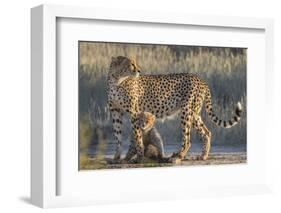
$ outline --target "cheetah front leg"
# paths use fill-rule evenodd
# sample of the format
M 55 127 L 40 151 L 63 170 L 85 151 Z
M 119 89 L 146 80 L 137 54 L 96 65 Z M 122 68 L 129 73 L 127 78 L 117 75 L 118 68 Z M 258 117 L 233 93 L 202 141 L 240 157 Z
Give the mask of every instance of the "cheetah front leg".
M 114 156 L 114 160 L 120 160 L 122 151 L 122 120 L 123 114 L 121 110 L 117 109 L 112 109 L 111 112 L 113 124 L 113 129 L 114 137 L 116 141 L 116 151 Z
M 132 158 L 136 155 L 136 152 L 137 154 L 136 149 L 135 143 L 132 139 L 131 141 L 131 145 L 130 143 L 129 149 L 125 157 L 122 161 L 122 163 L 128 163 L 132 162 Z
M 138 124 L 137 120 L 135 116 L 132 116 L 131 120 L 133 129 L 133 139 L 135 143 L 134 146 L 135 149 L 133 153 L 136 153 L 137 156 L 135 162 L 138 163 L 142 161 L 144 157 L 144 151 L 143 140 L 142 131 L 139 125 Z

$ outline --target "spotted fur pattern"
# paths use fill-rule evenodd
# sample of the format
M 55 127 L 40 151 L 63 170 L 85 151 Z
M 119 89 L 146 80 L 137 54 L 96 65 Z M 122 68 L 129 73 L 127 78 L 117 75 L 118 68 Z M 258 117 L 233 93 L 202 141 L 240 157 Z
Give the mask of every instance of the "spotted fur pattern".
M 117 147 L 115 159 L 119 159 L 121 151 L 121 137 L 122 115 L 125 112 L 129 113 L 131 121 L 137 155 L 140 161 L 144 154 L 144 148 L 141 128 L 137 125 L 137 121 L 136 117 L 139 112 L 149 112 L 161 119 L 176 113 L 180 113 L 183 140 L 181 149 L 171 157 L 183 159 L 187 153 L 191 145 L 190 140 L 191 128 L 194 127 L 201 136 L 204 143 L 202 152 L 201 159 L 206 160 L 209 154 L 211 139 L 211 134 L 201 118 L 201 110 L 204 103 L 208 114 L 213 123 L 221 127 L 229 128 L 237 124 L 241 117 L 242 108 L 239 102 L 235 110 L 235 114 L 230 120 L 226 121 L 220 119 L 214 114 L 211 99 L 211 94 L 208 85 L 196 75 L 186 73 L 159 75 L 143 75 L 139 76 L 140 70 L 135 61 L 119 55 L 117 58 L 112 58 L 112 60 L 108 74 L 108 102 L 112 114 L 114 133 L 117 143 Z

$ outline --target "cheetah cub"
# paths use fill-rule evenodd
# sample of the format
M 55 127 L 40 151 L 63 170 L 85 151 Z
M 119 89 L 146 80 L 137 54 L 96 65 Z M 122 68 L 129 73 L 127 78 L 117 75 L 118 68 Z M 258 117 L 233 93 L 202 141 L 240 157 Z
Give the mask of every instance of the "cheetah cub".
M 163 141 L 158 131 L 154 125 L 155 123 L 155 119 L 156 119 L 154 115 L 148 112 L 142 112 L 137 115 L 136 120 L 137 118 L 137 124 L 142 131 L 143 136 L 144 156 L 147 158 L 159 161 L 161 162 L 165 160 L 164 153 Z M 136 154 L 135 143 L 133 140 L 129 148 L 129 151 L 125 158 L 125 162 L 126 160 L 128 161 L 133 158 Z

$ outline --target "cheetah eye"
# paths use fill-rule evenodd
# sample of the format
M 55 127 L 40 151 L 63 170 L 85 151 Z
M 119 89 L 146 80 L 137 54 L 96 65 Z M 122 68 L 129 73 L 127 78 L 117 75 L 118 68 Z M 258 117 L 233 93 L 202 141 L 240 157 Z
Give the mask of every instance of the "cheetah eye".
M 136 68 L 134 64 L 131 64 L 130 67 L 131 70 L 135 70 Z

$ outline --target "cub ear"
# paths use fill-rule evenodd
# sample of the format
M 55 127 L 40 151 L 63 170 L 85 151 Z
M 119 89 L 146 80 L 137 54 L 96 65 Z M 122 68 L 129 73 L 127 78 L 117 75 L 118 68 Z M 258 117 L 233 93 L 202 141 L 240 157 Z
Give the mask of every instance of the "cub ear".
M 148 112 L 144 112 L 146 119 L 147 123 L 149 123 L 153 125 L 155 121 L 156 117 L 152 114 Z
M 156 119 L 155 115 L 152 115 L 150 118 L 151 122 L 154 124 Z

